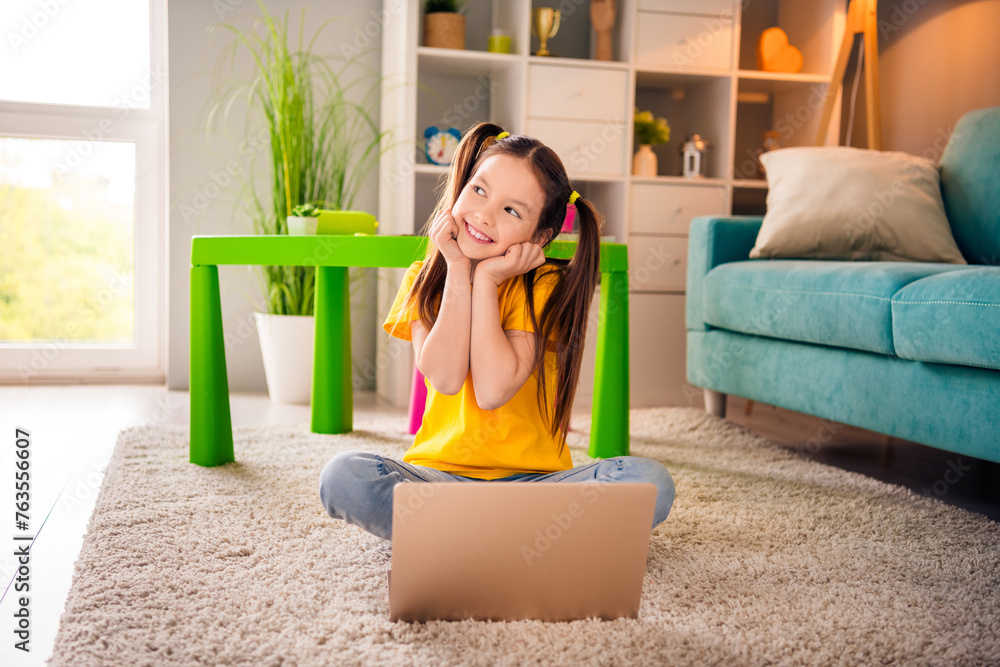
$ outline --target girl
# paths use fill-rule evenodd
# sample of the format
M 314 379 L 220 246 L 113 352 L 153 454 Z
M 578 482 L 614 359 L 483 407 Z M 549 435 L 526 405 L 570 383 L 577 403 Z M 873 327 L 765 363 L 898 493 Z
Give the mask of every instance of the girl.
M 416 362 L 428 385 L 423 423 L 402 461 L 360 451 L 344 451 L 333 458 L 321 473 L 320 497 L 329 515 L 391 540 L 393 487 L 399 482 L 490 481 L 527 482 L 651 482 L 658 487 L 653 527 L 666 519 L 674 498 L 674 483 L 665 467 L 652 459 L 622 456 L 574 468 L 565 440 L 579 375 L 589 308 L 599 274 L 599 217 L 593 206 L 572 190 L 562 163 L 552 150 L 530 137 L 509 134 L 496 125 L 482 122 L 468 131 L 460 143 L 438 206 L 427 226 L 429 242 L 425 259 L 410 266 L 384 325 L 386 332 L 413 343 Z M 580 220 L 580 236 L 574 256 L 570 261 L 546 260 L 543 249 L 575 214 Z

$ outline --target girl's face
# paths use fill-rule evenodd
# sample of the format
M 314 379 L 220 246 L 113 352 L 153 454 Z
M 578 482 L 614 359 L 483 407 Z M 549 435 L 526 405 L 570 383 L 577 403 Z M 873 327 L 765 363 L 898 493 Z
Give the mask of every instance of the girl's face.
M 511 245 L 527 242 L 544 243 L 545 238 L 536 238 L 539 217 L 545 202 L 545 195 L 528 163 L 522 159 L 500 154 L 487 158 L 464 188 L 452 209 L 452 215 L 459 227 L 457 241 L 462 252 L 474 262 L 503 255 Z

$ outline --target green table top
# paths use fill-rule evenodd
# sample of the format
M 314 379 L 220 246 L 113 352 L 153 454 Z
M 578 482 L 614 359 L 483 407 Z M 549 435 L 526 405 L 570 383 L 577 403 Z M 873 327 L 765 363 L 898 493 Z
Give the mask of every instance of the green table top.
M 389 267 L 407 267 L 424 257 L 427 240 L 426 236 L 363 236 L 343 235 L 277 236 L 244 235 L 240 236 L 192 236 L 191 266 L 232 265 Z M 601 273 L 626 272 L 628 267 L 626 244 L 601 243 L 600 258 Z M 546 257 L 565 259 L 572 257 L 577 243 L 570 241 L 553 241 L 546 249 Z

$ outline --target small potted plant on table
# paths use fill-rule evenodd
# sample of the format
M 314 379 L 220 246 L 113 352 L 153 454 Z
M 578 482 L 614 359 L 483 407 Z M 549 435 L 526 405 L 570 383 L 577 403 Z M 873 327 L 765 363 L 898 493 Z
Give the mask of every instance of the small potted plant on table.
M 292 214 L 287 217 L 288 235 L 316 235 L 317 223 L 320 210 L 317 206 L 311 203 L 295 206 L 292 210 Z

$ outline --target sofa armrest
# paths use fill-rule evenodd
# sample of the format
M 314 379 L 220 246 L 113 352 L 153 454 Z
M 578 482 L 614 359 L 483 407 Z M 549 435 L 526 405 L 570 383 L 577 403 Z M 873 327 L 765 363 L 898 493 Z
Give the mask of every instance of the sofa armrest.
M 715 267 L 724 263 L 749 259 L 749 254 L 755 243 L 763 218 L 759 216 L 702 216 L 692 219 L 689 232 L 688 265 L 686 287 L 686 325 L 688 330 L 708 330 L 703 314 L 703 288 L 705 275 Z

